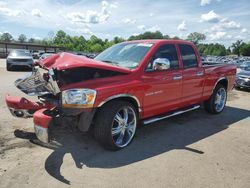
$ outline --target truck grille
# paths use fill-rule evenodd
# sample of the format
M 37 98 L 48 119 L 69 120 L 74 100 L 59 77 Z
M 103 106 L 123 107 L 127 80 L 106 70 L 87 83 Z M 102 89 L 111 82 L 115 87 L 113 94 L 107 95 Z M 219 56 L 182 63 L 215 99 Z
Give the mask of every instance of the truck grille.
M 39 69 L 34 69 L 32 73 L 26 76 L 25 78 L 16 80 L 15 83 L 16 87 L 25 93 L 29 95 L 37 95 L 39 96 L 47 94 L 53 94 L 55 95 L 60 91 L 55 81 L 50 77 L 48 81 L 44 80 L 43 76 L 41 74 L 38 70 Z

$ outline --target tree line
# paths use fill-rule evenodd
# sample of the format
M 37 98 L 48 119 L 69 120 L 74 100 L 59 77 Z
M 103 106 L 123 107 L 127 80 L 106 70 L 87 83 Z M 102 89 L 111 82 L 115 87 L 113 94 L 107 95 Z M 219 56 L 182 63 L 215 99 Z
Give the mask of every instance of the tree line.
M 125 41 L 125 39 L 120 37 L 115 37 L 111 40 L 98 38 L 97 36 L 93 35 L 88 39 L 87 39 L 82 36 L 71 36 L 65 32 L 60 30 L 55 33 L 50 32 L 47 38 L 41 39 L 27 38 L 25 34 L 20 34 L 18 38 L 14 39 L 10 33 L 3 33 L 0 37 L 0 41 L 9 42 L 32 43 L 48 45 L 55 45 L 63 47 L 67 50 L 72 51 L 98 53 L 115 44 Z M 246 43 L 241 40 L 238 40 L 229 47 L 227 49 L 224 45 L 216 43 L 212 43 L 208 44 L 202 43 L 206 38 L 204 34 L 196 32 L 192 32 L 194 33 L 190 33 L 186 39 L 193 42 L 198 46 L 199 52 L 203 55 L 209 55 L 222 56 L 234 54 L 237 55 L 250 56 L 250 42 Z M 159 31 L 154 32 L 145 32 L 141 34 L 131 36 L 126 40 L 156 39 L 181 39 L 176 36 L 171 38 L 169 35 L 164 35 Z

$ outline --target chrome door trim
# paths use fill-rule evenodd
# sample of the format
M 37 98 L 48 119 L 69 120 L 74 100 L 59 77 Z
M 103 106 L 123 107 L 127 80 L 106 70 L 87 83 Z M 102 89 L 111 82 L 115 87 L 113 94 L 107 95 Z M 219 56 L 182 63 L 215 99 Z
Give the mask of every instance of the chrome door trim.
M 199 71 L 195 74 L 198 76 L 203 76 L 204 75 L 204 71 Z
M 179 80 L 183 78 L 181 75 L 176 75 L 178 76 L 173 76 L 173 80 Z

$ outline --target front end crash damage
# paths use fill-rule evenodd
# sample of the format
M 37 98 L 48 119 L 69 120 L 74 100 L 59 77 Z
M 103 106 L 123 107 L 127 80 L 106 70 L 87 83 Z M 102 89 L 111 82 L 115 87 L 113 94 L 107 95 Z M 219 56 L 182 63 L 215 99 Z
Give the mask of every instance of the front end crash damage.
M 36 95 L 41 96 L 46 94 L 50 94 L 57 95 L 60 91 L 55 79 L 55 75 L 53 69 L 50 69 L 48 72 L 42 69 L 34 68 L 31 74 L 28 74 L 25 78 L 16 80 L 15 83 L 16 87 L 22 91 L 26 94 L 31 96 Z
M 12 115 L 19 118 L 28 118 L 33 117 L 34 128 L 37 138 L 41 141 L 45 143 L 49 143 L 50 139 L 50 134 L 49 127 L 54 125 L 65 126 L 69 126 L 74 129 L 77 128 L 81 131 L 88 131 L 93 118 L 95 111 L 94 107 L 90 109 L 72 108 L 63 108 L 61 102 L 61 92 L 58 86 L 56 80 L 52 76 L 53 74 L 44 72 L 43 75 L 40 70 L 36 69 L 28 76 L 22 79 L 18 79 L 15 83 L 16 87 L 18 88 L 26 94 L 31 96 L 38 95 L 39 102 L 34 102 L 29 100 L 23 97 L 19 97 L 7 95 L 5 98 L 6 103 Z
M 85 58 L 81 58 L 68 54 L 58 55 L 53 56 L 45 61 L 40 63 L 34 67 L 32 73 L 21 79 L 16 80 L 15 84 L 18 89 L 30 96 L 38 96 L 39 102 L 34 102 L 22 97 L 15 97 L 7 95 L 5 99 L 8 107 L 13 116 L 21 118 L 26 118 L 33 117 L 34 127 L 37 138 L 41 141 L 47 143 L 50 141 L 50 134 L 49 127 L 53 125 L 66 126 L 71 126 L 77 128 L 81 131 L 88 131 L 94 117 L 96 110 L 95 106 L 89 107 L 80 107 L 75 108 L 74 105 L 70 107 L 65 107 L 62 103 L 62 90 L 60 89 L 71 84 L 83 82 L 90 80 L 110 77 L 118 75 L 127 74 L 127 70 L 114 67 Z M 67 64 L 64 62 L 71 62 Z

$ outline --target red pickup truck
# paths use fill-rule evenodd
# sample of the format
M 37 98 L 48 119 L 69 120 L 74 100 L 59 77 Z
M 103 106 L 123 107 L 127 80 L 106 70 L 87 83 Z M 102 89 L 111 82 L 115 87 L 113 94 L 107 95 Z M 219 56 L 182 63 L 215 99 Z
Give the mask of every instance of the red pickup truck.
M 109 48 L 93 59 L 65 53 L 56 54 L 34 65 L 32 73 L 25 78 L 15 81 L 15 86 L 28 95 L 37 95 L 40 102 L 34 102 L 18 97 L 6 96 L 6 102 L 12 114 L 17 117 L 33 117 L 35 132 L 39 140 L 46 142 L 50 141 L 50 128 L 57 121 L 74 123 L 80 131 L 88 131 L 92 126 L 96 140 L 107 149 L 116 150 L 126 147 L 132 140 L 135 134 L 138 123 L 147 124 L 189 111 L 197 109 L 202 103 L 208 113 L 217 114 L 223 111 L 227 98 L 227 92 L 233 88 L 235 80 L 236 69 L 235 65 L 202 65 L 200 56 L 195 46 L 190 42 L 179 40 L 141 40 L 120 43 Z

